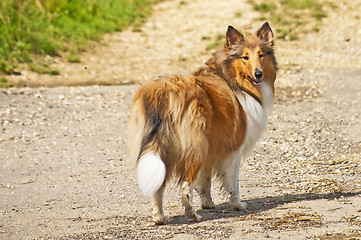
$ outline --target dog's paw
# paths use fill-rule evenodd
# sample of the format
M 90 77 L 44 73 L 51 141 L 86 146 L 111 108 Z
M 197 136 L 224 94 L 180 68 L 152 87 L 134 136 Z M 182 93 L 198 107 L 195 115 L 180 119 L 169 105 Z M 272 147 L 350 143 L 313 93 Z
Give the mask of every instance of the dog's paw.
M 206 203 L 202 203 L 201 205 L 202 209 L 214 209 L 215 208 L 215 204 L 212 202 L 208 202 Z
M 188 220 L 191 222 L 200 222 L 202 220 L 202 216 L 201 216 L 198 214 L 194 212 L 193 213 L 189 213 L 186 215 Z
M 243 202 L 239 200 L 237 201 L 230 201 L 230 205 L 236 210 L 246 210 L 248 207 L 247 203 Z
M 153 218 L 155 224 L 158 225 L 163 225 L 167 224 L 167 219 L 166 221 L 165 217 L 161 217 L 157 216 Z

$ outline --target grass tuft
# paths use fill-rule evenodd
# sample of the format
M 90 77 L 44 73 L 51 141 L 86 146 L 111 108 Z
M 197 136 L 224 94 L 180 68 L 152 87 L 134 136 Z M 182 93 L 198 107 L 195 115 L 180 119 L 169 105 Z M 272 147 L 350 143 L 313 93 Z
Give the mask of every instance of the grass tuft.
M 76 53 L 72 52 L 70 52 L 66 57 L 67 61 L 73 63 L 80 63 L 80 59 L 78 55 Z
M 269 12 L 273 11 L 276 7 L 276 5 L 272 3 L 262 3 L 260 4 L 255 6 L 254 9 L 258 11 L 265 12 Z
M 218 34 L 215 38 L 214 42 L 211 43 L 207 45 L 206 50 L 207 51 L 212 50 L 216 48 L 223 43 L 224 43 L 225 39 L 225 38 L 224 34 Z
M 55 75 L 60 75 L 60 71 L 55 69 L 51 69 L 47 66 L 41 66 L 37 64 L 31 63 L 29 63 L 30 70 L 31 70 L 38 73 L 42 74 Z
M 9 80 L 4 77 L 1 77 L 0 75 L 0 88 L 7 88 L 15 86 L 9 81 Z

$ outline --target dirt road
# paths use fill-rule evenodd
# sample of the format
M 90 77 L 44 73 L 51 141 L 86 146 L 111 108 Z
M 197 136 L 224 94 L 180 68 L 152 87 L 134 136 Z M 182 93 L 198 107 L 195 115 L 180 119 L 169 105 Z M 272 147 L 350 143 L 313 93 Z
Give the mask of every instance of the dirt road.
M 164 205 L 170 224 L 156 227 L 151 220 L 151 202 L 142 196 L 137 187 L 135 174 L 128 159 L 126 135 L 126 122 L 132 98 L 138 85 L 110 86 L 2 89 L 0 95 L 0 239 L 226 239 L 361 239 L 361 67 L 361 32 L 359 25 L 360 0 L 340 4 L 325 20 L 320 32 L 306 35 L 296 42 L 277 41 L 277 54 L 281 68 L 276 83 L 276 102 L 266 133 L 257 146 L 254 155 L 246 161 L 240 171 L 241 198 L 250 205 L 247 211 L 233 211 L 224 203 L 226 199 L 216 182 L 212 194 L 217 206 L 215 210 L 200 210 L 199 198 L 195 197 L 195 205 L 205 221 L 189 224 L 183 215 L 178 188 L 174 185 L 166 190 Z M 143 27 L 141 32 L 128 31 L 105 37 L 110 41 L 84 54 L 82 63 L 64 67 L 64 79 L 56 78 L 43 81 L 76 81 L 105 83 L 116 76 L 121 81 L 143 81 L 158 74 L 193 71 L 208 58 L 202 53 L 208 43 L 201 38 L 222 32 L 229 23 L 247 31 L 258 29 L 259 22 L 251 20 L 257 16 L 246 3 L 235 1 L 196 0 L 191 2 L 169 1 L 157 5 L 155 13 Z M 195 13 L 193 23 L 185 17 Z M 23 73 L 31 79 L 37 81 L 31 73 Z M 84 72 L 84 65 L 93 73 Z M 115 55 L 111 61 L 111 50 Z

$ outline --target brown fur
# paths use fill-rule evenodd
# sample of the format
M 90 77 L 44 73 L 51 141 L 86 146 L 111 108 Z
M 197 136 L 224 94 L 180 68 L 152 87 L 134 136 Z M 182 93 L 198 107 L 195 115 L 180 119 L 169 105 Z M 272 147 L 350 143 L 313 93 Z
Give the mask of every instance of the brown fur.
M 146 121 L 145 128 L 147 132 L 157 131 L 153 138 L 143 143 L 141 155 L 149 151 L 159 152 L 167 168 L 167 174 L 171 174 L 174 168 L 177 176 L 180 180 L 193 183 L 200 168 L 204 165 L 215 164 L 217 160 L 222 158 L 233 150 L 241 147 L 245 134 L 246 115 L 238 102 L 235 94 L 224 81 L 219 81 L 218 77 L 190 76 L 173 76 L 168 78 L 158 79 L 147 83 L 140 88 L 134 98 L 135 103 L 139 102 L 139 112 L 145 114 Z M 156 127 L 154 123 L 154 118 L 161 119 L 161 124 Z
M 237 98 L 237 94 L 248 94 L 263 105 L 263 94 L 260 85 L 255 84 L 254 72 L 260 70 L 263 74 L 263 81 L 273 87 L 276 76 L 277 64 L 274 55 L 273 44 L 273 34 L 267 22 L 257 32 L 255 36 L 246 37 L 230 26 L 227 32 L 226 44 L 216 51 L 204 67 L 200 68 L 190 76 L 182 76 L 178 75 L 152 80 L 141 86 L 135 95 L 130 116 L 130 147 L 134 161 L 138 161 L 140 157 L 149 152 L 157 152 L 166 166 L 166 178 L 164 184 L 171 176 L 175 175 L 181 184 L 185 182 L 193 185 L 199 172 L 203 169 L 216 169 L 222 167 L 227 157 L 241 147 L 245 140 L 246 135 L 247 117 L 244 109 Z

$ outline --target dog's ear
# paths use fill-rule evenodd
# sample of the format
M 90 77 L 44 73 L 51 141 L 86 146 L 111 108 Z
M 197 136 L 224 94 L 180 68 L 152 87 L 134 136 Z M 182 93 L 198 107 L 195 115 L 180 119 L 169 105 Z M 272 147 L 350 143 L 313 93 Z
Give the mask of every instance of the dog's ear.
M 256 34 L 258 38 L 263 40 L 267 42 L 270 46 L 274 46 L 274 35 L 270 26 L 268 22 L 265 22 L 262 26 L 257 32 Z
M 244 41 L 244 35 L 242 34 L 237 30 L 233 27 L 232 26 L 228 26 L 228 29 L 226 35 L 226 39 L 225 48 L 226 48 L 230 49 L 233 45 L 240 44 Z

